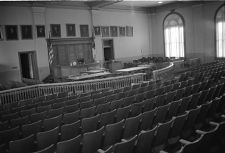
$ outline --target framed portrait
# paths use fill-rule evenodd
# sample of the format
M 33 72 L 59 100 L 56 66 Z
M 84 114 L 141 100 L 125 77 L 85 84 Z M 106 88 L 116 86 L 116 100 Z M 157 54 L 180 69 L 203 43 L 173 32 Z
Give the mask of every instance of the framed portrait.
M 125 36 L 125 27 L 119 27 L 119 36 Z
M 3 32 L 3 28 L 4 28 L 1 24 L 0 27 L 0 41 L 4 39 Z
M 61 37 L 61 31 L 60 24 L 52 24 L 50 25 L 51 35 L 53 37 Z
M 36 26 L 37 36 L 38 38 L 43 37 L 45 37 L 45 26 L 43 25 L 38 25 Z
M 100 36 L 101 34 L 101 30 L 100 26 L 95 26 L 94 28 L 95 36 Z
M 133 27 L 131 26 L 126 26 L 126 36 L 131 37 L 133 36 Z
M 18 40 L 18 26 L 16 25 L 6 25 L 5 27 L 6 35 L 6 39 L 9 40 Z
M 83 37 L 89 37 L 89 29 L 88 25 L 80 25 L 80 36 Z
M 66 24 L 67 37 L 68 36 L 76 36 L 76 33 L 75 24 Z
M 32 25 L 22 25 L 20 26 L 21 30 L 21 35 L 22 39 L 32 39 L 33 38 L 32 29 Z
M 111 37 L 118 37 L 118 27 L 116 26 L 110 26 L 110 31 Z
M 109 37 L 109 27 L 107 26 L 103 26 L 101 27 L 102 37 Z

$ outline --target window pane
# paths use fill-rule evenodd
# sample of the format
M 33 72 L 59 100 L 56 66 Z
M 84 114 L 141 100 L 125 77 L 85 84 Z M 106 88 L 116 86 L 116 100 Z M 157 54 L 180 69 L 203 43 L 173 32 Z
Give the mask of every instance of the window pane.
M 184 57 L 184 39 L 183 24 L 177 22 L 178 18 L 181 18 L 177 15 L 174 15 L 173 13 L 172 18 L 170 14 L 164 22 L 175 23 L 169 26 L 164 26 L 164 30 L 165 36 L 164 34 L 165 44 L 165 53 L 166 57 Z M 182 21 L 182 19 L 178 20 L 181 21 Z

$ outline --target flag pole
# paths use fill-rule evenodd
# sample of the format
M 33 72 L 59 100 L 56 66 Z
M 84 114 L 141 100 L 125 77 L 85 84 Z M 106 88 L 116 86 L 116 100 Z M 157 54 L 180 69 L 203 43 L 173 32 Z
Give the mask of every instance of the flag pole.
M 55 80 L 54 77 L 55 79 L 52 67 L 52 63 L 50 62 L 51 58 L 51 56 L 52 56 L 50 52 L 54 52 L 53 51 L 51 40 L 51 31 L 49 31 L 48 36 L 47 46 L 48 54 L 48 60 L 50 73 L 50 77 L 51 75 L 54 81 Z

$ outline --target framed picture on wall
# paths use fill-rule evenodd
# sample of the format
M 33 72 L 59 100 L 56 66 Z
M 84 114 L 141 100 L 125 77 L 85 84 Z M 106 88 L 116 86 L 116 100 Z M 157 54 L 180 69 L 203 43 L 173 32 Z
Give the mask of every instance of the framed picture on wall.
M 16 25 L 6 25 L 5 27 L 6 35 L 6 39 L 9 40 L 18 40 L 18 26 Z
M 110 26 L 110 31 L 111 37 L 118 37 L 118 27 L 116 26 Z
M 20 27 L 21 31 L 21 35 L 22 39 L 32 39 L 33 38 L 32 29 L 32 25 L 21 25 Z
M 68 36 L 76 36 L 76 33 L 75 24 L 66 24 L 67 37 Z
M 1 24 L 0 27 L 0 41 L 4 39 L 3 32 L 3 28 L 4 28 Z
M 95 36 L 101 36 L 101 30 L 100 26 L 95 26 L 94 28 Z
M 125 27 L 119 27 L 119 36 L 125 36 Z
M 43 25 L 38 25 L 36 26 L 37 36 L 38 38 L 43 37 L 45 37 L 45 26 Z
M 102 37 L 109 37 L 109 27 L 107 26 L 103 26 L 101 27 Z
M 60 24 L 52 24 L 50 25 L 51 35 L 53 37 L 61 37 L 61 31 Z
M 131 37 L 133 36 L 133 27 L 131 26 L 126 26 L 126 36 Z
M 89 37 L 89 29 L 88 25 L 80 25 L 80 36 L 83 37 Z

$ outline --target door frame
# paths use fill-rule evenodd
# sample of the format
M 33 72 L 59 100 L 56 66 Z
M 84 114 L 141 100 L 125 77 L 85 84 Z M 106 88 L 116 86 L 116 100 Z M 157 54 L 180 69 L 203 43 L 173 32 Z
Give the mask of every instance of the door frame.
M 29 79 L 27 78 L 23 78 L 22 69 L 21 57 L 20 56 L 21 54 L 28 53 L 26 54 L 32 53 L 32 65 L 34 77 L 35 80 L 39 80 L 39 74 L 37 60 L 37 54 L 35 50 L 33 51 L 19 51 L 18 53 L 19 61 L 20 71 L 21 81 L 24 82 L 24 79 Z
M 115 56 L 114 43 L 114 39 L 112 38 L 105 38 L 107 39 L 102 39 L 102 49 L 103 57 L 102 58 L 105 63 L 104 47 L 104 41 L 111 40 L 112 40 L 112 46 L 113 52 L 112 50 L 114 59 L 115 61 Z

